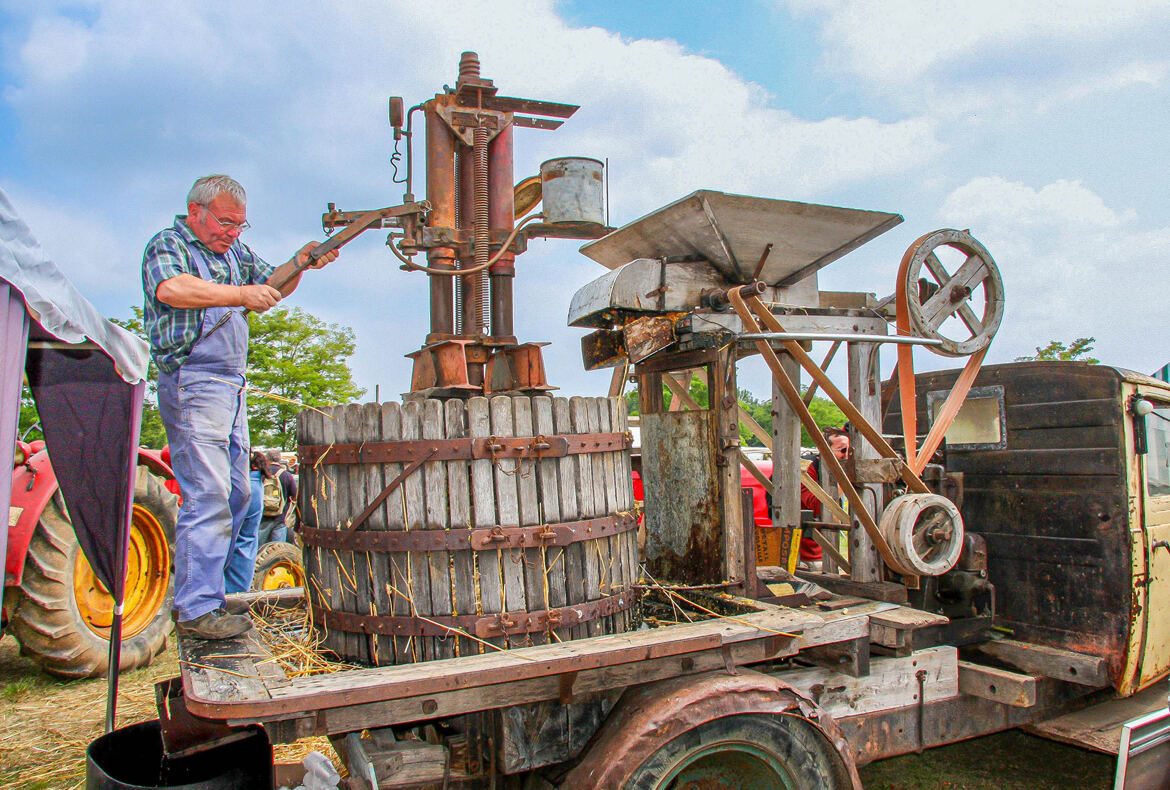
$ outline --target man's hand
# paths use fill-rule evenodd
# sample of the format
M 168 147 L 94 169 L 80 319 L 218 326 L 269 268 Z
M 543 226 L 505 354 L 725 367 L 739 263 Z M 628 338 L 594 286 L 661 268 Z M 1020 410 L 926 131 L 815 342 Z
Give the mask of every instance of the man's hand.
M 314 248 L 318 246 L 318 242 L 309 242 L 296 252 L 293 259 L 294 264 L 299 265 L 304 264 L 309 258 L 310 253 Z M 339 250 L 331 250 L 320 257 L 306 268 L 320 269 L 337 258 L 339 254 Z
M 282 297 L 280 291 L 265 284 L 239 286 L 241 305 L 254 313 L 263 313 L 278 303 Z

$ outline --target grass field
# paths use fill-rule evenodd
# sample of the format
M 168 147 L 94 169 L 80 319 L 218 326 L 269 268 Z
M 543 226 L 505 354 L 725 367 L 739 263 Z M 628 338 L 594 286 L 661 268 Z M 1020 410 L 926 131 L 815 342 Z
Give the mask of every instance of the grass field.
M 106 681 L 61 682 L 40 673 L 32 662 L 19 656 L 16 641 L 8 635 L 0 641 L 0 720 L 5 724 L 0 739 L 0 788 L 27 790 L 73 790 L 84 786 L 85 747 L 103 731 Z M 910 755 L 875 763 L 861 771 L 866 790 L 1057 790 L 1111 788 L 1114 762 L 1109 757 L 1012 731 L 928 751 L 922 755 Z M 173 648 L 160 655 L 151 667 L 124 675 L 120 683 L 118 724 L 122 726 L 155 718 L 153 683 L 178 673 L 177 657 Z M 294 761 L 311 749 L 328 749 L 323 738 L 279 748 L 277 760 Z

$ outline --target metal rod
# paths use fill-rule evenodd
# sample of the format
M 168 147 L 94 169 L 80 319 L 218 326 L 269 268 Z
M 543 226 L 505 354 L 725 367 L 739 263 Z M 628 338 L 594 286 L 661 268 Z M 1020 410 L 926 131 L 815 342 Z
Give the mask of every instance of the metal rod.
M 455 224 L 455 203 L 454 138 L 439 115 L 432 99 L 425 112 L 426 130 L 426 148 L 427 196 L 433 208 L 428 223 L 431 227 L 453 228 Z M 453 334 L 455 326 L 453 285 L 449 277 L 433 276 L 430 280 L 430 340 L 440 336 Z M 454 250 L 450 247 L 436 247 L 427 252 L 430 268 L 454 269 Z
M 512 231 L 515 226 L 514 181 L 514 149 L 513 126 L 509 124 L 493 138 L 489 145 L 489 208 L 490 225 L 493 231 Z M 513 288 L 515 255 L 505 251 L 490 269 L 490 303 L 491 335 L 496 338 L 511 338 L 514 334 L 514 309 Z
M 914 336 L 896 335 L 875 335 L 855 333 L 782 332 L 762 332 L 758 333 L 746 333 L 736 336 L 739 341 L 778 340 L 799 341 L 803 340 L 814 341 L 834 341 L 874 343 L 890 343 L 910 345 L 938 346 L 942 344 L 941 340 Z

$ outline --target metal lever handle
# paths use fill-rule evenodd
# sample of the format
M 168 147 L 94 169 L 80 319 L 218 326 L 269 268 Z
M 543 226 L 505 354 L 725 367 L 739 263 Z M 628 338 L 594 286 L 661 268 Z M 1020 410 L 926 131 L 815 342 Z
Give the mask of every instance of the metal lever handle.
M 341 233 L 311 250 L 304 263 L 296 264 L 292 272 L 287 276 L 278 282 L 265 283 L 278 290 L 317 261 L 321 256 L 344 243 L 348 239 L 343 239 Z M 229 320 L 233 311 L 229 311 L 223 315 L 203 337 L 209 337 Z M 250 310 L 246 308 L 241 311 L 241 316 L 246 320 Z

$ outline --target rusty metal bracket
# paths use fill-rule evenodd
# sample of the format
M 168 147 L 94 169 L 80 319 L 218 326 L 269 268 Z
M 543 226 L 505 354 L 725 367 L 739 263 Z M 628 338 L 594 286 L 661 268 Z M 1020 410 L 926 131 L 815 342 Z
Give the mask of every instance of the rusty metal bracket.
M 629 432 L 611 432 L 544 436 L 498 437 L 356 443 L 325 445 L 302 445 L 298 452 L 299 463 L 312 466 L 323 465 L 365 463 L 412 463 L 420 459 L 438 461 L 463 460 L 490 460 L 496 458 L 557 458 L 576 454 L 618 451 L 628 449 L 632 442 Z
M 578 625 L 623 611 L 631 607 L 637 595 L 631 589 L 626 588 L 608 597 L 556 609 L 532 611 L 517 611 L 486 615 L 436 615 L 427 617 L 362 615 L 332 610 L 315 604 L 311 606 L 314 622 L 331 630 L 387 636 L 419 636 L 442 637 L 449 636 L 458 631 L 471 634 L 481 639 L 541 632 Z
M 408 466 L 386 486 L 350 524 L 347 528 L 347 532 L 352 533 L 371 516 L 392 492 L 397 488 L 426 461 L 438 452 L 438 448 L 434 447 L 425 456 L 416 460 Z M 361 453 L 359 448 L 359 458 Z
M 523 527 L 507 527 L 499 525 L 471 530 L 422 529 L 405 531 L 373 530 L 350 531 L 302 527 L 298 532 L 304 545 L 335 550 L 363 552 L 412 552 L 477 550 L 566 546 L 586 540 L 613 536 L 636 529 L 637 521 L 633 513 L 621 513 L 614 515 L 575 521 L 561 522 Z
M 507 458 L 561 458 L 567 456 L 569 444 L 565 436 L 541 436 L 534 437 L 493 437 L 473 440 L 472 453 L 474 457 Z

